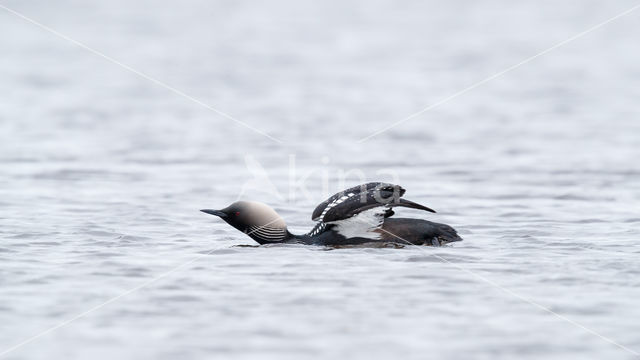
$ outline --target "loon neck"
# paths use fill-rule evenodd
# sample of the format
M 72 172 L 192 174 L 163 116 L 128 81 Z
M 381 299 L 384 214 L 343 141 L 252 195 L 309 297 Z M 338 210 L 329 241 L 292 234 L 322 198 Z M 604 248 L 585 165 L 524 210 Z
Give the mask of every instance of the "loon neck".
M 324 232 L 330 227 L 326 223 L 319 222 L 308 232 L 303 234 L 294 234 L 290 232 L 286 226 L 282 227 L 260 226 L 251 226 L 244 231 L 246 234 L 261 245 L 266 244 L 279 243 L 298 240 L 307 240 L 316 237 Z
M 285 241 L 295 237 L 295 235 L 291 234 L 286 226 L 284 227 L 255 226 L 254 226 L 250 226 L 249 228 L 245 230 L 246 234 L 260 244 L 277 243 Z
M 312 239 L 316 238 L 327 230 L 331 228 L 331 226 L 324 223 L 318 222 L 309 232 L 302 234 L 292 234 L 287 231 L 289 234 L 289 238 L 286 240 L 301 240 L 299 241 L 307 242 Z

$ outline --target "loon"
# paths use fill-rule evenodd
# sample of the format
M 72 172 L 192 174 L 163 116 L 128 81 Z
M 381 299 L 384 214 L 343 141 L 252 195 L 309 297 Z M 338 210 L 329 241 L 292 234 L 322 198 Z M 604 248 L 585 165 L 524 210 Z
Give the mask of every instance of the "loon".
M 406 190 L 398 185 L 379 182 L 372 182 L 350 188 L 337 193 L 318 205 L 313 212 L 312 219 L 317 222 L 310 232 L 300 235 L 294 235 L 288 231 L 285 221 L 271 208 L 266 204 L 250 201 L 238 201 L 221 210 L 203 209 L 202 212 L 220 217 L 230 225 L 244 233 L 260 244 L 289 243 L 330 246 L 357 245 L 372 243 L 387 243 L 403 245 L 421 245 L 438 246 L 448 243 L 463 240 L 451 226 L 421 219 L 407 218 L 392 218 L 394 207 L 406 207 L 436 213 L 433 209 L 402 198 Z

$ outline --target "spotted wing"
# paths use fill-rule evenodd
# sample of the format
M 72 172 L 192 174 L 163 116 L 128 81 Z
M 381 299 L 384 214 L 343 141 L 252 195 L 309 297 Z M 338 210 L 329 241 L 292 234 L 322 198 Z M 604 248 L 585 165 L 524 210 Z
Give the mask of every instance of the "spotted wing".
M 312 220 L 328 223 L 349 219 L 365 211 L 372 210 L 366 214 L 370 214 L 366 218 L 373 216 L 373 219 L 383 220 L 384 218 L 393 215 L 392 207 L 408 207 L 433 212 L 435 211 L 425 206 L 400 198 L 405 194 L 405 189 L 398 185 L 388 183 L 376 182 L 372 182 L 350 188 L 342 191 L 332 196 L 317 206 L 312 215 Z

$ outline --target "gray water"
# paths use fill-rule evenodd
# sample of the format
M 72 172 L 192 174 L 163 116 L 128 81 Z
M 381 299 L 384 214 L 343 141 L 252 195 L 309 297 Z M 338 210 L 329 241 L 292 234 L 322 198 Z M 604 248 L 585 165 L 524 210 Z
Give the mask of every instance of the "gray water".
M 360 139 L 633 7 L 634 1 L 411 1 L 268 1 L 3 1 L 3 5 L 280 140 L 281 144 L 0 8 L 0 352 L 6 359 L 298 359 L 302 358 L 407 359 L 631 359 L 640 351 L 640 245 L 640 120 L 639 10 L 626 15 L 366 141 Z M 454 226 L 466 240 L 444 247 L 329 249 L 294 245 L 247 247 L 254 241 L 198 209 L 223 207 L 240 198 L 268 202 L 299 234 L 312 228 L 311 211 L 329 193 L 358 183 L 363 180 L 396 181 L 408 190 L 405 197 L 437 209 L 438 215 L 399 210 L 399 215 L 422 217 Z

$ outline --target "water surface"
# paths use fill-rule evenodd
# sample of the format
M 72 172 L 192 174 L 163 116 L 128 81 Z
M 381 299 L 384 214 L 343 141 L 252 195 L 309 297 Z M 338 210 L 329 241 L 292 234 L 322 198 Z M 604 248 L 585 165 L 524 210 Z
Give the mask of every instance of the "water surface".
M 69 2 L 6 1 L 2 4 L 279 139 L 278 143 L 0 9 L 0 324 L 0 352 L 118 297 L 125 295 L 4 355 L 8 359 L 140 359 L 258 358 L 557 359 L 631 359 L 634 355 L 575 324 L 579 324 L 636 352 L 640 351 L 640 248 L 637 237 L 640 232 L 640 125 L 637 106 L 640 84 L 637 40 L 639 13 L 632 13 L 361 144 L 362 138 L 634 6 L 632 1 L 501 2 L 281 1 L 143 1 Z M 358 173 L 370 180 L 397 181 L 407 189 L 406 197 L 439 210 L 427 218 L 455 226 L 466 241 L 441 248 L 420 247 L 331 250 L 304 246 L 238 247 L 253 244 L 252 240 L 197 209 L 223 207 L 241 197 L 270 203 L 297 233 L 311 229 L 310 214 L 325 192 L 338 190 L 346 172 L 348 186 L 359 183 Z M 413 211 L 397 211 L 402 216 L 425 216 Z

